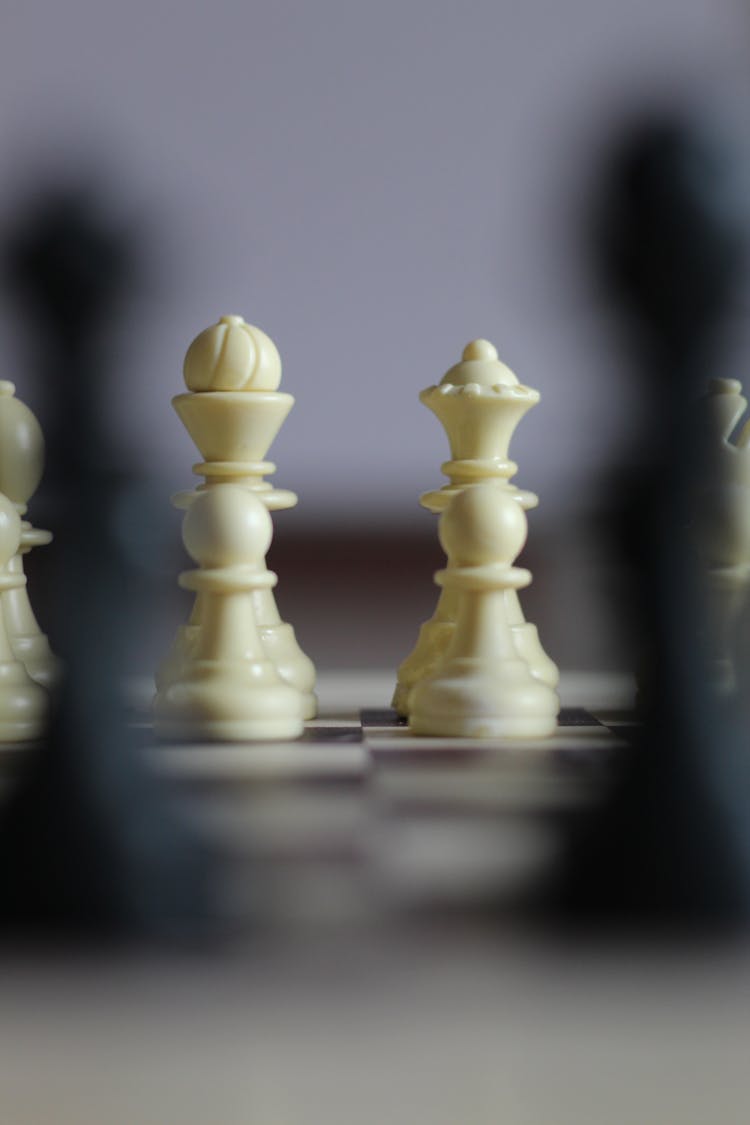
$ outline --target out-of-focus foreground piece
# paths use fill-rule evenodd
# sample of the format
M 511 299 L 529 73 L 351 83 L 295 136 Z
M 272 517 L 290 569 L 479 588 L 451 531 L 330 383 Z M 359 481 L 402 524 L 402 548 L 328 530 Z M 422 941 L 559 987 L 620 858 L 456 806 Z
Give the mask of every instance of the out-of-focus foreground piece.
M 579 920 L 674 926 L 683 937 L 688 924 L 709 929 L 747 927 L 750 922 L 750 764 L 747 721 L 730 697 L 719 697 L 710 676 L 713 623 L 703 560 L 696 551 L 696 500 L 711 474 L 704 444 L 696 440 L 695 403 L 721 361 L 725 336 L 747 261 L 749 207 L 741 162 L 718 128 L 672 116 L 639 121 L 619 141 L 604 184 L 598 245 L 603 271 L 630 336 L 650 422 L 633 454 L 631 487 L 622 490 L 618 524 L 621 557 L 629 564 L 629 582 L 638 647 L 645 659 L 641 693 L 643 728 L 633 732 L 633 745 L 615 789 L 602 810 L 576 828 L 565 851 L 562 897 L 569 914 Z M 706 405 L 716 430 L 723 430 L 739 405 L 721 392 Z M 730 520 L 723 530 L 733 551 L 741 540 Z

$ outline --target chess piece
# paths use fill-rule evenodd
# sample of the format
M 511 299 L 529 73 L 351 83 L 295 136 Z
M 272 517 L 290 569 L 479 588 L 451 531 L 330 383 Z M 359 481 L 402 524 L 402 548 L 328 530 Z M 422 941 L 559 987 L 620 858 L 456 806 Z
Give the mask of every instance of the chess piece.
M 116 518 L 128 479 L 116 469 L 103 406 L 109 396 L 111 360 L 122 334 L 117 317 L 143 266 L 138 229 L 124 230 L 108 212 L 107 196 L 87 186 L 64 191 L 51 181 L 12 219 L 0 249 L 0 265 L 15 299 L 46 412 L 47 465 L 66 541 L 48 578 L 49 609 L 66 666 L 45 737 L 4 794 L 0 824 L 0 932 L 6 940 L 48 942 L 57 953 L 62 942 L 153 939 L 181 944 L 210 937 L 221 913 L 222 858 L 195 829 L 179 795 L 163 787 L 143 761 L 144 734 L 133 726 L 122 697 L 123 656 L 137 648 L 141 634 L 144 591 L 132 562 L 141 560 L 151 547 L 138 520 L 129 523 L 126 552 Z M 0 399 L 0 418 L 16 409 L 14 399 Z M 0 444 L 0 468 L 5 454 L 5 437 Z
M 187 508 L 196 495 L 221 483 L 237 483 L 252 491 L 270 512 L 288 508 L 298 502 L 295 493 L 273 487 L 264 477 L 274 472 L 276 465 L 263 459 L 295 400 L 291 395 L 278 390 L 281 377 L 281 360 L 273 341 L 260 330 L 248 324 L 239 316 L 226 316 L 203 332 L 192 342 L 185 357 L 184 374 L 188 392 L 175 397 L 172 404 L 205 460 L 192 470 L 206 479 L 196 492 L 182 492 L 172 499 L 177 508 Z M 265 650 L 282 678 L 301 694 L 304 719 L 316 714 L 315 667 L 297 643 L 293 627 L 281 620 L 270 584 L 259 584 L 253 595 L 256 620 Z M 179 676 L 184 660 L 189 658 L 200 632 L 202 617 L 202 597 L 197 596 L 188 624 L 180 629 L 167 659 L 156 674 L 159 691 Z
M 694 543 L 704 572 L 709 602 L 708 673 L 715 690 L 721 695 L 732 695 L 737 689 L 737 673 L 735 663 L 737 622 L 745 604 L 750 583 L 750 422 L 746 422 L 734 442 L 731 437 L 744 414 L 747 404 L 738 380 L 715 378 L 710 380 L 708 391 L 696 403 L 697 439 L 704 438 L 700 452 L 703 471 L 695 500 Z
M 76 460 L 93 470 L 112 463 L 112 441 L 104 423 L 108 390 L 108 351 L 115 314 L 129 294 L 139 270 L 140 233 L 122 226 L 110 211 L 106 196 L 84 177 L 71 184 L 68 168 L 62 178 L 42 185 L 11 219 L 0 262 L 6 283 L 28 327 L 31 358 L 45 384 L 43 424 L 46 438 L 48 471 L 57 489 L 64 489 L 63 472 L 70 473 Z M 89 434 L 88 444 L 80 441 L 81 432 Z
M 0 380 L 0 491 L 14 503 L 20 516 L 25 515 L 28 503 L 38 487 L 43 470 L 44 440 L 38 421 L 29 408 L 15 397 L 15 386 L 10 382 Z M 5 625 L 15 656 L 22 661 L 31 677 L 48 690 L 54 688 L 60 679 L 60 663 L 52 652 L 47 637 L 40 629 L 30 604 L 24 572 L 23 556 L 34 547 L 49 544 L 53 538 L 50 532 L 34 528 L 28 521 L 22 520 L 19 550 L 7 564 L 8 573 L 20 576 L 24 581 L 5 590 L 2 595 L 2 610 Z
M 635 619 L 640 647 L 651 656 L 651 676 L 642 703 L 643 727 L 632 730 L 632 744 L 605 802 L 566 827 L 555 901 L 574 922 L 672 928 L 681 939 L 689 932 L 746 930 L 750 922 L 750 766 L 747 721 L 735 699 L 718 696 L 706 671 L 711 618 L 702 563 L 695 550 L 695 499 L 706 480 L 707 466 L 695 437 L 695 401 L 715 364 L 744 279 L 748 252 L 747 197 L 742 165 L 714 132 L 688 119 L 639 121 L 618 143 L 603 194 L 597 244 L 605 272 L 596 285 L 608 284 L 629 331 L 649 410 L 658 425 L 640 434 L 632 480 L 618 513 L 622 551 L 633 596 L 628 616 Z M 711 406 L 718 419 L 735 408 L 721 393 Z
M 302 698 L 298 691 L 281 678 L 267 654 L 256 621 L 254 598 L 259 590 L 272 588 L 277 578 L 266 568 L 264 560 L 272 538 L 272 523 L 266 507 L 252 491 L 244 486 L 218 484 L 198 495 L 189 505 L 182 527 L 185 547 L 200 568 L 180 575 L 180 584 L 201 596 L 201 619 L 198 633 L 176 678 L 159 692 L 155 701 L 156 731 L 161 737 L 236 741 L 292 739 L 303 733 Z
M 554 689 L 534 675 L 526 661 L 520 656 L 507 615 L 506 591 L 526 587 L 532 578 L 527 570 L 512 566 L 526 539 L 526 518 L 523 508 L 511 491 L 483 483 L 458 492 L 442 516 L 439 527 L 440 541 L 451 563 L 435 575 L 435 581 L 455 597 L 455 624 L 448 648 L 434 672 L 414 686 L 410 702 L 410 729 L 413 734 L 477 738 L 524 738 L 548 736 L 555 730 L 559 701 Z
M 25 575 L 8 570 L 8 565 L 19 549 L 22 532 L 21 520 L 15 505 L 6 497 L 0 494 L 0 590 L 4 591 L 0 604 L 0 742 L 19 742 L 35 740 L 43 734 L 49 711 L 49 697 L 46 691 L 30 677 L 23 664 L 14 653 L 5 623 L 5 593 L 25 585 Z
M 509 443 L 516 426 L 527 411 L 539 401 L 539 392 L 521 384 L 513 372 L 499 360 L 495 347 L 488 341 L 479 339 L 467 344 L 461 362 L 450 369 L 438 385 L 431 386 L 420 394 L 420 400 L 441 420 L 449 439 L 452 458 L 441 466 L 450 481 L 440 489 L 425 493 L 420 499 L 422 506 L 436 514 L 444 511 L 455 495 L 468 485 L 489 482 L 509 493 L 526 511 L 539 503 L 536 494 L 516 488 L 510 481 L 518 467 L 508 456 Z M 409 695 L 415 685 L 435 669 L 450 642 L 455 620 L 456 596 L 449 586 L 442 591 L 433 617 L 422 625 L 415 648 L 399 667 L 393 705 L 400 715 L 409 715 Z M 525 621 L 516 590 L 510 587 L 506 592 L 506 613 L 519 654 L 540 681 L 554 688 L 559 680 L 559 670 L 543 649 L 535 626 Z

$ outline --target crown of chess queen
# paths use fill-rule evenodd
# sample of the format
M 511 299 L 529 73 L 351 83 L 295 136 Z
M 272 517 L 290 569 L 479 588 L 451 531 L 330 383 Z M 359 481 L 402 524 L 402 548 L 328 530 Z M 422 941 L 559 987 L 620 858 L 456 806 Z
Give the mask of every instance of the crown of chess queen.
M 490 479 L 507 483 L 517 470 L 517 465 L 509 457 L 509 446 L 513 432 L 523 415 L 540 400 L 539 392 L 521 383 L 513 371 L 499 359 L 495 346 L 484 338 L 467 343 L 460 361 L 448 370 L 439 383 L 426 388 L 419 396 L 422 403 L 438 417 L 449 439 L 451 458 L 441 468 L 451 481 L 440 490 L 424 493 L 420 502 L 431 511 L 443 511 L 455 493 L 467 485 Z M 517 497 L 524 507 L 535 507 L 538 501 L 534 494 L 516 489 Z

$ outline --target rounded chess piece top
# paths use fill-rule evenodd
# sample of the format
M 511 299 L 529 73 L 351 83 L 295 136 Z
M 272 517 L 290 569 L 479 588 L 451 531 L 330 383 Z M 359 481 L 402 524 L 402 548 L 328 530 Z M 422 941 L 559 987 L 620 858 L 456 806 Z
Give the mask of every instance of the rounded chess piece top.
M 266 507 L 249 489 L 235 485 L 217 485 L 198 495 L 189 507 L 183 523 L 183 536 L 185 547 L 192 558 L 202 569 L 219 569 L 237 567 L 261 567 L 272 539 L 272 521 Z
M 24 507 L 39 486 L 44 466 L 44 437 L 38 421 L 30 409 L 15 396 L 15 386 L 12 382 L 2 380 L 0 384 L 0 491 L 13 502 Z
M 188 390 L 194 392 L 251 391 L 276 391 L 281 381 L 281 359 L 274 342 L 258 328 L 246 323 L 240 315 L 222 316 L 218 323 L 204 330 L 192 342 L 185 356 L 183 372 Z
M 441 380 L 441 386 L 459 386 L 476 385 L 482 387 L 493 387 L 498 385 L 511 386 L 519 385 L 519 380 L 509 367 L 499 360 L 497 350 L 492 343 L 484 339 L 476 339 L 467 344 L 463 351 L 461 362 L 451 367 Z
M 711 377 L 708 382 L 708 393 L 712 395 L 742 395 L 743 388 L 741 382 L 735 379 L 723 377 Z
M 440 519 L 439 532 L 441 544 L 454 567 L 475 567 L 498 566 L 509 569 L 525 544 L 527 532 L 527 523 L 525 513 L 512 492 L 488 483 L 467 487 L 456 495 Z

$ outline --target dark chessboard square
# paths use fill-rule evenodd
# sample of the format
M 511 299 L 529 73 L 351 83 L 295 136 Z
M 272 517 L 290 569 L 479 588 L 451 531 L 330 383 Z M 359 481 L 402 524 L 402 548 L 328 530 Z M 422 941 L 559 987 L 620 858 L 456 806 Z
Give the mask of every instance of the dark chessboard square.
M 306 727 L 302 737 L 301 741 L 311 743 L 358 743 L 362 741 L 362 731 L 360 726 L 352 724 L 351 726 L 322 726 L 318 725 Z
M 602 723 L 613 729 L 623 727 L 639 727 L 641 724 L 641 719 L 637 712 L 631 709 L 615 710 L 599 711 L 599 718 Z
M 396 711 L 390 708 L 368 708 L 361 711 L 361 722 L 363 727 L 407 727 L 407 719 L 398 715 Z
M 599 720 L 584 708 L 574 707 L 562 707 L 558 717 L 558 727 L 598 727 L 603 725 Z

